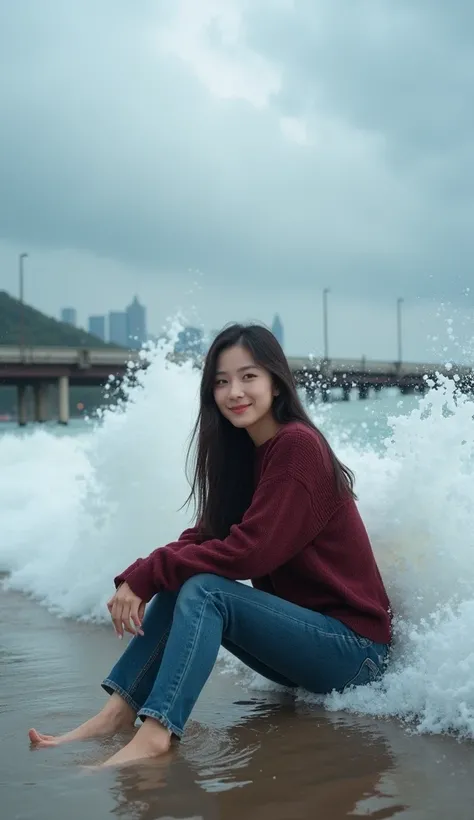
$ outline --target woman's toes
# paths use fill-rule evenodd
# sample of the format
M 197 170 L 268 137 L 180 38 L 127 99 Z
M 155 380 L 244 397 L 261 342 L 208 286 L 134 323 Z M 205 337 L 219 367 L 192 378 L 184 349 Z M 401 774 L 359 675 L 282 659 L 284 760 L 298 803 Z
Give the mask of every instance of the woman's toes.
M 46 743 L 51 743 L 55 740 L 54 736 L 39 733 L 36 729 L 30 729 L 28 734 L 31 743 L 35 744 Z

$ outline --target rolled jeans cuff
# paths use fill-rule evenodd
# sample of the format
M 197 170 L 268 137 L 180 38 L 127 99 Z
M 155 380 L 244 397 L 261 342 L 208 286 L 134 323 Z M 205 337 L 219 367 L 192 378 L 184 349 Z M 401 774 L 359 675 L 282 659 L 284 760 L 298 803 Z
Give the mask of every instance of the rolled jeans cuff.
M 181 739 L 184 733 L 184 730 L 177 727 L 167 718 L 159 712 L 152 709 L 146 708 L 142 708 L 138 713 L 138 717 L 142 719 L 146 717 L 151 717 L 157 721 L 169 731 L 174 735 Z
M 112 694 L 114 692 L 120 695 L 125 702 L 136 712 L 138 712 L 140 708 L 138 704 L 134 701 L 130 694 L 119 685 L 111 679 L 107 678 L 101 684 L 104 689 L 108 694 Z

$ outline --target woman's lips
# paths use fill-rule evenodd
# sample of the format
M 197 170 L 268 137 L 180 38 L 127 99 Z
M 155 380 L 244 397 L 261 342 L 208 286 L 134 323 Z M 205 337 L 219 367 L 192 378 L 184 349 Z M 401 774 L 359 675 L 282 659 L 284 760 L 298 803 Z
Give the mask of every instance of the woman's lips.
M 230 408 L 233 413 L 240 414 L 244 413 L 251 405 L 250 404 L 248 405 L 243 405 Z

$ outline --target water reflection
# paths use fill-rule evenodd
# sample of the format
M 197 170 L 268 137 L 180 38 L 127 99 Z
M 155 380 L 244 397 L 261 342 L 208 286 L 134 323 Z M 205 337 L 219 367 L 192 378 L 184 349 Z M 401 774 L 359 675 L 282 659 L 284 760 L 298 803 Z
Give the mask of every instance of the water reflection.
M 324 716 L 303 716 L 298 710 L 274 705 L 268 720 L 259 715 L 242 714 L 242 722 L 228 730 L 214 730 L 195 724 L 186 740 L 180 744 L 170 759 L 118 771 L 98 774 L 107 782 L 113 777 L 111 788 L 116 800 L 115 814 L 121 817 L 148 820 L 159 817 L 194 817 L 257 820 L 286 820 L 320 816 L 328 820 L 336 820 L 350 816 L 364 805 L 364 814 L 390 817 L 406 808 L 382 785 L 383 777 L 393 769 L 393 759 L 383 738 L 368 727 L 361 733 L 360 727 L 343 725 Z
M 201 697 L 184 739 L 167 759 L 118 771 L 85 772 L 80 766 L 107 759 L 125 740 L 121 738 L 30 753 L 25 734 L 32 723 L 56 734 L 85 719 L 104 702 L 98 682 L 122 649 L 107 629 L 59 620 L 19 595 L 0 594 L 0 701 L 0 735 L 9 754 L 3 754 L 0 775 L 1 817 L 28 820 L 82 820 L 86 815 L 102 819 L 112 815 L 127 820 L 155 820 L 159 818 L 192 818 L 236 820 L 295 820 L 318 817 L 335 820 L 352 816 L 422 818 L 466 820 L 472 816 L 472 771 L 474 767 L 474 745 L 445 737 L 411 736 L 394 721 L 378 721 L 369 718 L 323 712 L 288 693 L 248 690 L 235 675 L 214 674 Z

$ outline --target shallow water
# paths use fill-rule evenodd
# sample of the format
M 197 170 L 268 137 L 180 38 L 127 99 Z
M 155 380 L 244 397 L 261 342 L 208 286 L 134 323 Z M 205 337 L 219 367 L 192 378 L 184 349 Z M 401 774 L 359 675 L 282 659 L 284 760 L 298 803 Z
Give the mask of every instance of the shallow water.
M 329 820 L 360 816 L 380 819 L 393 817 L 462 820 L 472 819 L 472 772 L 474 764 L 474 745 L 447 737 L 412 736 L 395 721 L 363 717 L 311 707 L 285 693 L 248 691 L 234 674 L 214 673 L 202 694 L 183 741 L 174 747 L 170 760 L 114 771 L 91 772 L 82 767 L 105 759 L 117 749 L 125 738 L 39 750 L 30 749 L 26 732 L 32 725 L 50 733 L 62 732 L 99 710 L 105 697 L 98 683 L 121 651 L 110 627 L 59 619 L 15 592 L 0 593 L 1 640 L 0 733 L 3 743 L 0 789 L 1 820 L 48 820 L 119 817 L 125 820 L 156 820 L 160 818 L 295 820 L 320 817 Z

